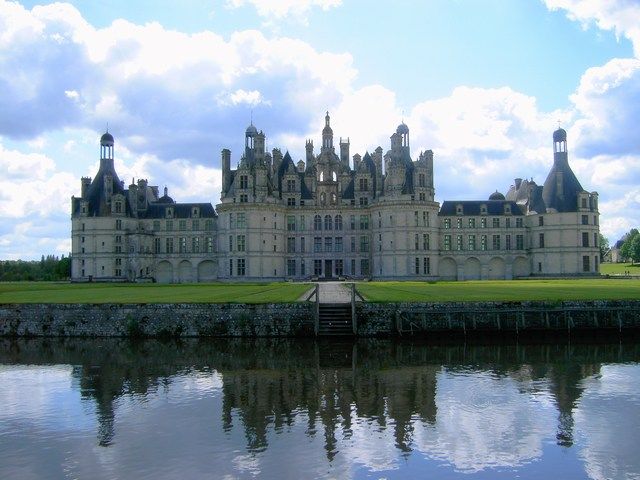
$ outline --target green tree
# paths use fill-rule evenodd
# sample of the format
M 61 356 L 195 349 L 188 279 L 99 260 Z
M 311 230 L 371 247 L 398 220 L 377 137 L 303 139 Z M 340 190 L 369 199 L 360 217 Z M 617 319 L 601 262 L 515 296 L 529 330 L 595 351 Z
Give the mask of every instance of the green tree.
M 640 260 L 640 234 L 636 234 L 631 242 L 630 251 L 630 256 L 632 260 L 632 264 Z
M 598 242 L 599 247 L 600 257 L 600 262 L 604 261 L 606 255 L 610 249 L 609 240 L 605 236 L 600 233 L 599 234 Z
M 632 255 L 632 246 L 634 238 L 638 236 L 638 229 L 632 229 L 624 236 L 625 240 L 620 250 L 622 257 L 627 259 L 631 258 L 633 264 L 634 258 Z

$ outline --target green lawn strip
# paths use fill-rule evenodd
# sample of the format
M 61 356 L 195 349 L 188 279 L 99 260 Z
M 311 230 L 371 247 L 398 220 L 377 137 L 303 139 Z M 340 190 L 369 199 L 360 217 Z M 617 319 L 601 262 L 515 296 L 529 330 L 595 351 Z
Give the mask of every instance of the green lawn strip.
M 627 271 L 632 275 L 640 275 L 640 264 L 620 263 L 601 263 L 600 268 L 600 273 L 607 275 L 624 275 Z
M 370 302 L 444 302 L 467 301 L 524 301 L 528 300 L 547 301 L 576 300 L 611 300 L 640 299 L 640 282 L 632 280 L 598 279 L 581 279 L 577 280 L 546 280 L 446 282 L 431 283 L 419 282 L 374 282 L 358 284 L 358 291 Z
M 26 282 L 22 283 L 0 284 L 0 303 L 271 303 L 294 302 L 308 289 L 308 285 L 285 283 L 251 284 L 196 284 L 174 285 L 140 284 L 136 285 L 110 284 L 74 284 L 35 282 Z

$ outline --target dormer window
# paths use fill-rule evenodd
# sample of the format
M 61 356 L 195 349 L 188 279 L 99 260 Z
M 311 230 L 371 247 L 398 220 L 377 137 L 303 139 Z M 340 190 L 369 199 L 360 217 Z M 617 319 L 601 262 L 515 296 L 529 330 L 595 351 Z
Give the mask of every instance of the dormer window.
M 480 209 L 480 213 L 484 215 L 488 214 L 487 213 L 487 209 L 486 204 L 481 204 Z
M 114 209 L 115 213 L 122 213 L 122 202 L 120 201 L 116 201 L 114 207 Z
M 165 211 L 165 218 L 173 218 L 174 214 L 174 210 L 173 207 L 168 207 Z
M 199 207 L 193 207 L 191 212 L 192 218 L 198 218 L 200 214 L 200 212 Z
M 359 181 L 359 190 L 362 191 L 368 191 L 368 179 L 366 178 L 360 178 Z
M 511 214 L 511 205 L 507 204 L 505 204 L 504 207 L 504 213 L 508 215 Z
M 248 187 L 248 176 L 246 175 L 241 175 L 240 178 L 240 189 L 247 189 Z
M 286 184 L 287 192 L 294 192 L 296 189 L 296 183 L 295 179 L 288 179 Z
M 456 207 L 456 214 L 458 215 L 462 215 L 463 213 L 463 206 L 460 204 L 459 203 Z

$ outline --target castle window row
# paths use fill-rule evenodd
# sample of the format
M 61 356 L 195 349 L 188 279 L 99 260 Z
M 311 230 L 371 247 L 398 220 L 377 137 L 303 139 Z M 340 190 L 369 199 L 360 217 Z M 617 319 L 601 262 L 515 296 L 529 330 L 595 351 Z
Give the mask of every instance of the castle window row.
M 504 250 L 525 250 L 524 234 L 519 234 L 515 235 L 515 246 L 513 236 L 509 234 L 505 235 L 483 235 L 477 236 L 472 234 L 466 236 L 466 242 L 464 235 L 455 235 L 445 234 L 443 240 L 443 250 L 448 251 L 456 250 L 457 251 L 475 251 L 502 250 L 504 245 Z M 544 239 L 542 233 L 539 241 L 544 247 Z M 453 242 L 455 239 L 455 245 Z
M 489 222 L 487 217 L 481 217 L 478 219 L 474 217 L 469 217 L 465 222 L 465 219 L 461 217 L 456 217 L 455 228 L 461 229 L 466 228 L 489 228 Z M 516 217 L 515 219 L 509 218 L 505 218 L 503 224 L 500 217 L 493 217 L 491 220 L 491 228 L 511 228 L 515 226 L 515 228 L 523 228 L 523 217 Z M 452 228 L 453 223 L 451 218 L 443 218 L 443 228 L 448 229 Z

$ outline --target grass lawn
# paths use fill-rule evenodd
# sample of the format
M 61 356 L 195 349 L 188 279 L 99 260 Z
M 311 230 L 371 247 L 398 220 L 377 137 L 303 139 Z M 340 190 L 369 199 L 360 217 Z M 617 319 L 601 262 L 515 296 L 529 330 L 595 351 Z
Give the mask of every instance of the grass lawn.
M 294 302 L 303 294 L 311 288 L 311 284 L 295 283 L 263 283 L 229 284 L 225 283 L 168 285 L 152 284 L 109 284 L 99 283 L 73 284 L 61 282 L 13 282 L 9 283 L 0 283 L 0 304 L 13 303 L 257 303 L 275 303 Z
M 640 275 L 640 264 L 636 264 L 632 265 L 629 263 L 600 263 L 600 271 L 602 274 L 615 275 L 624 275 L 627 271 L 632 275 Z
M 381 282 L 359 283 L 356 289 L 370 302 L 399 302 L 403 301 L 428 302 L 477 301 L 512 301 L 535 300 L 557 301 L 564 300 L 625 300 L 629 299 L 640 300 L 640 281 L 631 279 L 572 279 L 568 280 L 530 280 L 494 281 L 438 282 L 434 283 L 418 282 Z

